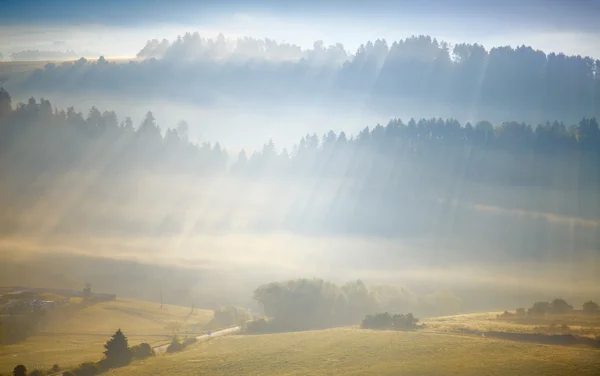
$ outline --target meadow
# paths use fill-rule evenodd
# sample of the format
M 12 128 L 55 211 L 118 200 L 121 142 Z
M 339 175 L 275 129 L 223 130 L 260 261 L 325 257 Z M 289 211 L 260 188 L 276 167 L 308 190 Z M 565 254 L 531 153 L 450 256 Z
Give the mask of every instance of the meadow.
M 116 301 L 97 303 L 77 311 L 70 317 L 53 317 L 40 333 L 16 344 L 0 346 L 0 373 L 9 371 L 19 363 L 25 364 L 30 369 L 47 369 L 56 364 L 65 367 L 75 366 L 85 361 L 97 361 L 102 358 L 103 346 L 113 333 L 120 327 L 128 338 L 130 345 L 146 342 L 153 346 L 161 345 L 169 342 L 176 327 L 179 333 L 196 330 L 201 331 L 212 318 L 212 311 L 196 309 L 192 315 L 191 308 L 166 304 L 161 308 L 159 303 L 130 300 L 116 300 Z
M 241 375 L 329 375 L 333 374 L 346 375 L 538 375 L 597 375 L 600 368 L 600 353 L 597 349 L 542 345 L 500 340 L 450 333 L 424 331 L 404 332 L 364 330 L 351 328 L 262 335 L 238 335 L 216 338 L 200 342 L 184 352 L 135 362 L 127 367 L 111 370 L 107 375 Z

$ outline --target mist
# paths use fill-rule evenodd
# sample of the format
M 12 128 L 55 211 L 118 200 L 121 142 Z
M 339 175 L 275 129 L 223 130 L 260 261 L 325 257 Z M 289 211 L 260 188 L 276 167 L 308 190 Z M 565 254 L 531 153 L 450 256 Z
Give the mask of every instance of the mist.
M 37 271 L 38 283 L 69 287 L 91 280 L 97 287 L 129 297 L 157 300 L 156 287 L 165 285 L 171 304 L 201 303 L 207 307 L 232 304 L 252 305 L 251 292 L 261 284 L 293 278 L 320 277 L 339 283 L 360 278 L 370 283 L 401 286 L 428 295 L 447 289 L 464 301 L 463 311 L 495 309 L 559 295 L 581 301 L 600 295 L 600 214 L 598 162 L 600 99 L 598 32 L 576 23 L 570 12 L 562 28 L 554 28 L 527 14 L 517 17 L 512 25 L 503 14 L 492 17 L 461 16 L 458 5 L 445 20 L 442 5 L 430 17 L 413 18 L 407 10 L 402 22 L 383 17 L 376 23 L 358 12 L 340 12 L 333 21 L 276 11 L 202 15 L 202 20 L 157 21 L 151 13 L 127 25 L 124 14 L 81 26 L 76 24 L 3 25 L 0 54 L 11 63 L 0 64 L 1 96 L 1 248 L 7 284 L 27 283 L 10 271 L 18 267 Z M 59 265 L 68 265 L 68 278 L 51 271 Z

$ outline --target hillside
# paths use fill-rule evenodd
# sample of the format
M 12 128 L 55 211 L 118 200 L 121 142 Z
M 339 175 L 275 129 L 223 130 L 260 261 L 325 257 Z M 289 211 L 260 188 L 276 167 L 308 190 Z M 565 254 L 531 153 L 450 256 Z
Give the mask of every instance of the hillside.
M 190 375 L 194 374 L 211 375 L 323 375 L 328 374 L 351 375 L 471 375 L 494 374 L 527 375 L 596 375 L 600 365 L 600 353 L 593 349 L 541 345 L 443 333 L 374 331 L 344 328 L 340 329 L 266 335 L 234 336 L 216 338 L 199 343 L 190 350 L 178 354 L 154 358 L 111 371 L 108 375 Z
M 190 307 L 164 305 L 161 309 L 158 303 L 129 300 L 117 300 L 117 301 L 98 303 L 82 309 L 74 310 L 72 316 L 64 315 L 54 315 L 41 333 L 17 344 L 0 346 L 0 373 L 10 370 L 17 364 L 22 363 L 27 365 L 29 369 L 48 368 L 55 364 L 65 367 L 75 365 L 85 361 L 97 361 L 102 357 L 103 345 L 118 328 L 122 329 L 132 345 L 145 342 L 155 345 L 167 343 L 177 323 L 181 324 L 180 332 L 196 330 L 200 331 L 212 318 L 212 311 L 196 310 L 192 315 Z

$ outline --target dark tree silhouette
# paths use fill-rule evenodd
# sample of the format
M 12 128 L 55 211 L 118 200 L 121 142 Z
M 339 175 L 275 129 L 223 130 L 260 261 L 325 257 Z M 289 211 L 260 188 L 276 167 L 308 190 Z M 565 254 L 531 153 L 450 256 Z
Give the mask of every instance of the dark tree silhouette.
M 16 376 L 26 376 L 27 374 L 27 369 L 24 365 L 20 364 L 13 369 L 13 375 Z
M 109 365 L 114 366 L 122 366 L 127 364 L 131 361 L 132 357 L 132 353 L 128 346 L 128 342 L 127 338 L 119 328 L 111 338 L 104 346 L 105 350 L 104 352 L 105 358 Z

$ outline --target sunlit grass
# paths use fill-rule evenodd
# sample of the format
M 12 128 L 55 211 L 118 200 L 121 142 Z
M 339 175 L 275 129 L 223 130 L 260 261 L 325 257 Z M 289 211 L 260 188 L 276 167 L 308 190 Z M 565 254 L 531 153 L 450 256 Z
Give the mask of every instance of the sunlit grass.
M 324 375 L 519 375 L 596 375 L 600 365 L 600 351 L 592 349 L 541 345 L 497 340 L 472 336 L 425 332 L 406 332 L 376 331 L 353 329 L 336 329 L 330 330 L 266 335 L 222 337 L 199 343 L 190 350 L 179 354 L 164 356 L 135 363 L 127 367 L 111 371 L 109 375 Z
M 502 312 L 494 312 L 492 313 L 481 313 L 458 315 L 433 318 L 423 320 L 431 330 L 440 331 L 455 331 L 463 328 L 471 330 L 484 331 L 495 331 L 525 333 L 540 333 L 553 334 L 557 333 L 589 336 L 593 338 L 600 335 L 600 316 L 589 316 L 580 314 L 568 315 L 549 315 L 541 317 L 515 317 L 508 319 L 498 319 L 496 316 Z M 563 329 L 561 327 L 564 323 L 567 327 Z
M 131 346 L 145 341 L 153 345 L 167 344 L 173 334 L 169 324 L 177 322 L 183 325 L 181 331 L 195 327 L 202 327 L 208 323 L 212 317 L 212 311 L 196 310 L 192 315 L 190 307 L 166 305 L 161 308 L 159 303 L 125 300 L 99 303 L 79 311 L 69 319 L 63 320 L 59 317 L 50 322 L 41 333 L 17 344 L 0 346 L 0 373 L 9 371 L 17 364 L 22 363 L 31 369 L 38 368 L 50 368 L 54 363 L 64 367 L 76 365 L 84 361 L 97 361 L 102 357 L 103 345 L 119 327 L 128 336 Z

